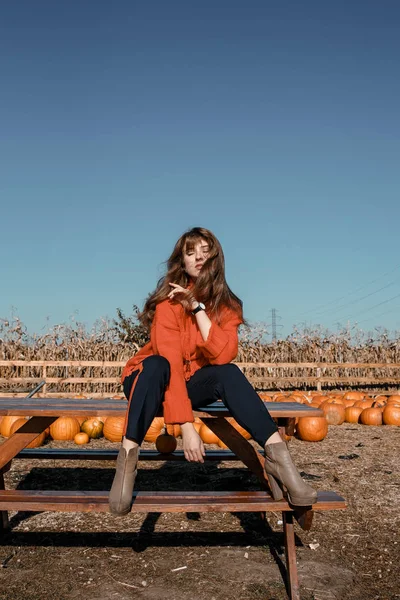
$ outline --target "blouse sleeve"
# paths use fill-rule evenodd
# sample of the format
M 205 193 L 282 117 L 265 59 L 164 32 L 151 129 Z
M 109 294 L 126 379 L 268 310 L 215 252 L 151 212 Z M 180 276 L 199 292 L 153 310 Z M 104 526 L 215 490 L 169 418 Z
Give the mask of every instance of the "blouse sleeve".
M 220 326 L 213 321 L 206 341 L 196 343 L 198 347 L 206 358 L 208 359 L 210 364 L 219 365 L 229 363 L 237 356 L 238 350 L 238 328 L 242 321 L 237 314 L 232 311 L 227 312 L 227 316 L 222 320 Z
M 168 301 L 157 304 L 151 331 L 151 338 L 154 350 L 157 354 L 166 358 L 170 365 L 170 379 L 169 384 L 166 389 L 163 408 L 164 412 L 164 418 L 166 423 L 175 423 L 194 422 L 194 417 L 191 402 L 188 396 L 184 374 L 184 367 L 182 347 L 181 334 L 178 321 L 170 303 Z

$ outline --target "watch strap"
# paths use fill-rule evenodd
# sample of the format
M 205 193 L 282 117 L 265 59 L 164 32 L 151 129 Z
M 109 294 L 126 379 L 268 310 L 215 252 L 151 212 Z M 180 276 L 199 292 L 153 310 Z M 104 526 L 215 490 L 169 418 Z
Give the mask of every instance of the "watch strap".
M 196 315 L 199 312 L 203 310 L 205 310 L 205 308 L 204 304 L 200 303 L 199 303 L 197 307 L 192 311 L 192 315 Z

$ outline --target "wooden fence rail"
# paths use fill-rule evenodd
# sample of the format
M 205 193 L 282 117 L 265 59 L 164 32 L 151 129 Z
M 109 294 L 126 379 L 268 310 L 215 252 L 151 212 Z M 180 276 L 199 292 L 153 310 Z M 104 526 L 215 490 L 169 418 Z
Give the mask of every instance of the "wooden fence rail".
M 255 387 L 276 390 L 283 384 L 293 383 L 292 388 L 301 385 L 314 386 L 321 391 L 324 385 L 352 386 L 359 385 L 383 385 L 400 386 L 400 363 L 341 363 L 307 362 L 296 363 L 286 362 L 275 363 L 271 362 L 236 362 L 237 366 L 244 372 Z M 0 360 L 0 396 L 24 396 L 26 391 L 13 391 L 9 387 L 31 386 L 42 380 L 46 381 L 40 395 L 63 396 L 69 392 L 53 390 L 49 391 L 48 386 L 83 384 L 90 386 L 102 384 L 116 385 L 120 384 L 120 374 L 127 361 L 95 361 L 73 360 L 52 361 L 46 360 Z M 90 389 L 83 393 L 89 393 L 93 397 L 103 397 L 111 394 L 109 392 L 95 392 Z M 88 375 L 81 373 L 92 370 L 96 372 Z

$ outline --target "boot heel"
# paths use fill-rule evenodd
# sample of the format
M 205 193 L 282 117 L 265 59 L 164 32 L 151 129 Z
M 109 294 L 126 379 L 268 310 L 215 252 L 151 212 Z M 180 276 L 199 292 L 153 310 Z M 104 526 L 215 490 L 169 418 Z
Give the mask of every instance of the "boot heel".
M 278 501 L 283 499 L 283 493 L 281 488 L 280 483 L 271 473 L 267 473 L 268 475 L 269 484 L 271 489 L 272 495 L 275 501 Z

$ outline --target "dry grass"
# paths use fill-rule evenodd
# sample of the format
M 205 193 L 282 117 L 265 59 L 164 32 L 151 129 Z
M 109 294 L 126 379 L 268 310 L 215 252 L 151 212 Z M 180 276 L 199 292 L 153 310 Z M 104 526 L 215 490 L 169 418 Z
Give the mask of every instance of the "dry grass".
M 0 600 L 52 600 L 84 598 L 88 600 L 126 600 L 133 598 L 155 600 L 168 596 L 168 600 L 288 600 L 278 560 L 284 561 L 281 513 L 268 513 L 267 523 L 255 513 L 135 513 L 123 518 L 104 513 L 11 513 L 12 530 L 3 540 L 0 549 Z M 292 439 L 290 448 L 296 464 L 307 481 L 317 489 L 335 491 L 346 499 L 348 507 L 345 511 L 316 512 L 312 529 L 306 533 L 295 524 L 301 600 L 393 600 L 400 595 L 398 534 L 400 523 L 400 480 L 397 453 L 400 429 L 395 427 L 371 427 L 355 424 L 329 426 L 328 436 L 321 442 L 313 443 Z M 170 461 L 156 462 L 140 460 L 136 490 L 174 490 L 217 491 L 259 489 L 257 479 L 238 461 L 208 461 L 203 465 Z M 113 461 L 86 461 L 15 459 L 5 477 L 7 489 L 72 489 L 91 490 L 110 490 L 114 473 Z M 116 444 L 102 438 L 89 442 L 94 449 L 117 448 Z M 48 441 L 49 447 L 73 448 L 74 442 Z M 154 449 L 154 445 L 144 442 L 143 447 Z M 183 566 L 188 567 L 180 572 L 173 570 Z

